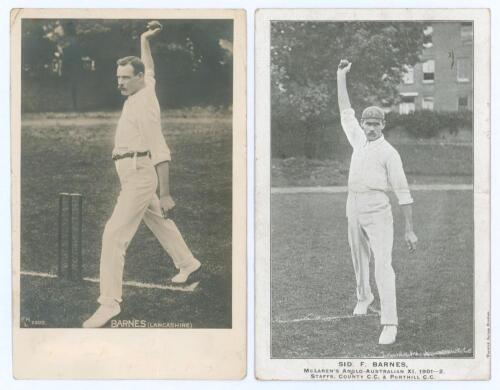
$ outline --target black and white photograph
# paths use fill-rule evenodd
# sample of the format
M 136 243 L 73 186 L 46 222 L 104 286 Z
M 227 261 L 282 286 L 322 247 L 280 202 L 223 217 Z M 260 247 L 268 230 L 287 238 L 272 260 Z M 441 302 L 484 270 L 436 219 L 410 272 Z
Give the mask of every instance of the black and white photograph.
M 235 47 L 235 13 L 198 15 L 186 12 L 178 18 L 165 11 L 156 17 L 135 17 L 133 12 L 114 17 L 74 16 L 68 11 L 59 17 L 17 16 L 16 22 L 20 23 L 19 106 L 20 255 L 18 272 L 13 275 L 19 282 L 19 329 L 78 328 L 124 330 L 164 329 L 188 332 L 195 329 L 238 329 L 245 317 L 240 308 L 234 314 L 232 304 L 242 299 L 232 284 L 244 282 L 245 219 L 232 188 L 242 185 L 241 158 L 234 164 L 233 153 L 241 155 L 244 132 L 237 122 L 245 106 L 235 107 L 234 91 L 242 86 L 235 82 Z M 235 206 L 240 208 L 239 214 L 234 214 Z
M 475 79 L 490 51 L 480 25 L 488 20 L 481 10 L 459 15 L 391 10 L 380 19 L 375 12 L 337 14 L 332 21 L 318 11 L 281 13 L 277 10 L 261 16 L 263 33 L 257 40 L 257 66 L 268 67 L 267 77 L 262 77 L 261 95 L 269 94 L 268 106 L 258 112 L 257 135 L 269 130 L 270 136 L 257 136 L 256 149 L 268 158 L 257 169 L 256 186 L 268 189 L 268 199 L 257 202 L 256 214 L 267 212 L 269 229 L 257 234 L 257 263 L 258 295 L 265 304 L 258 305 L 257 312 L 263 319 L 260 331 L 268 337 L 261 347 L 264 363 L 278 361 L 301 367 L 296 372 L 289 366 L 281 372 L 262 367 L 263 379 L 281 377 L 285 379 L 390 380 L 421 380 L 430 374 L 433 379 L 478 379 L 488 375 L 486 314 L 489 310 L 488 238 L 477 233 L 488 227 L 478 208 L 484 206 L 484 192 L 488 187 L 488 140 L 484 138 L 490 98 L 482 92 L 488 85 L 488 78 Z M 353 366 L 331 365 L 332 371 L 314 371 L 310 363 L 300 366 L 301 359 L 347 359 L 361 359 Z M 450 358 L 477 366 L 477 360 L 484 362 L 469 378 L 440 364 L 439 360 L 450 362 Z M 387 359 L 421 359 L 417 369 L 411 362 L 387 366 Z M 392 368 L 372 371 L 375 366 Z M 259 266 L 268 260 L 268 268 Z

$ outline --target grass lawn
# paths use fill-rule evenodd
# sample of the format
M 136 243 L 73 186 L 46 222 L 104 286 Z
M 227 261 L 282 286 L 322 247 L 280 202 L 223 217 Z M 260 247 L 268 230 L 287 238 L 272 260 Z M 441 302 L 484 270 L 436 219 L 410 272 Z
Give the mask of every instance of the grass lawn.
M 354 318 L 331 318 L 351 315 L 356 302 L 354 276 L 347 237 L 347 221 L 345 217 L 346 194 L 276 194 L 272 196 L 271 303 L 271 354 L 273 358 L 307 358 L 437 356 L 471 357 L 473 353 L 473 298 L 474 278 L 473 191 L 414 191 L 414 219 L 415 231 L 419 238 L 419 246 L 416 253 L 409 255 L 403 241 L 403 216 L 399 208 L 393 204 L 395 227 L 393 262 L 397 280 L 397 294 L 400 325 L 397 343 L 391 346 L 382 347 L 377 344 L 380 330 L 378 314 Z
M 171 192 L 177 203 L 173 217 L 193 253 L 203 264 L 202 280 L 197 290 L 191 293 L 125 287 L 123 311 L 119 319 L 144 319 L 150 321 L 191 322 L 194 328 L 231 328 L 231 241 L 232 132 L 230 115 L 196 116 L 196 120 L 188 116 L 176 115 L 170 118 L 167 111 L 164 116 L 163 130 L 172 153 L 171 174 Z M 21 270 L 26 271 L 57 273 L 57 216 L 59 192 L 79 192 L 84 194 L 83 276 L 98 278 L 102 231 L 112 212 L 119 190 L 119 182 L 111 157 L 117 116 L 105 114 L 88 116 L 28 115 L 23 122 L 21 136 L 22 145 L 21 168 Z M 21 317 L 44 323 L 48 327 L 76 327 L 97 308 L 98 284 L 73 282 L 25 276 L 21 277 Z M 172 263 L 153 235 L 145 226 L 141 225 L 127 252 L 124 279 L 147 283 L 164 284 L 176 272 Z

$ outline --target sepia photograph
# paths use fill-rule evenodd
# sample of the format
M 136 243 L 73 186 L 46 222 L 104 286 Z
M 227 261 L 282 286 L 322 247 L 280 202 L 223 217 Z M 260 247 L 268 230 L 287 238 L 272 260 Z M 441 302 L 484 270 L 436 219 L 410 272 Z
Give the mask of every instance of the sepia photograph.
M 180 21 L 37 19 L 23 19 L 22 65 L 21 202 L 21 326 L 70 327 L 135 326 L 128 320 L 184 327 L 231 328 L 231 177 L 232 21 Z
M 235 39 L 234 14 L 206 15 L 186 12 L 177 19 L 166 11 L 154 18 L 133 17 L 133 12 L 102 18 L 97 13 L 76 17 L 68 10 L 59 17 L 18 17 L 20 62 L 19 67 L 20 133 L 13 132 L 13 139 L 19 136 L 20 238 L 19 278 L 19 328 L 32 328 L 136 329 L 167 329 L 183 331 L 195 329 L 233 329 L 233 302 L 242 296 L 233 297 L 233 283 L 244 278 L 244 225 L 234 223 L 235 186 L 240 186 L 245 175 L 240 165 L 234 166 L 233 153 L 241 153 L 241 114 L 244 105 L 235 108 L 233 91 L 242 85 L 236 82 L 234 53 Z
M 269 185 L 269 231 L 268 306 L 256 310 L 269 310 L 269 359 L 473 359 L 478 357 L 478 342 L 484 346 L 486 340 L 477 338 L 477 314 L 489 310 L 487 301 L 481 300 L 482 308 L 477 308 L 477 293 L 490 288 L 486 278 L 478 285 L 478 268 L 487 271 L 489 259 L 477 256 L 478 240 L 487 240 L 487 236 L 477 237 L 479 199 L 474 196 L 482 188 L 474 170 L 485 167 L 474 160 L 480 144 L 476 138 L 487 129 L 477 127 L 476 107 L 486 108 L 488 104 L 483 95 L 477 100 L 475 82 L 477 21 L 473 18 L 441 18 L 430 11 L 428 19 L 402 12 L 392 19 L 388 13 L 382 20 L 376 17 L 330 20 L 300 17 L 299 11 L 288 21 L 279 17 L 266 19 L 269 36 L 268 51 L 268 65 L 270 137 L 256 142 L 268 142 L 269 164 L 268 182 L 257 180 L 263 186 Z M 418 371 L 388 370 L 387 380 L 420 380 L 425 375 Z M 333 371 L 331 379 L 364 380 L 372 373 L 357 371 Z M 441 366 L 435 373 L 442 378 L 448 375 Z M 487 152 L 483 143 L 479 153 Z

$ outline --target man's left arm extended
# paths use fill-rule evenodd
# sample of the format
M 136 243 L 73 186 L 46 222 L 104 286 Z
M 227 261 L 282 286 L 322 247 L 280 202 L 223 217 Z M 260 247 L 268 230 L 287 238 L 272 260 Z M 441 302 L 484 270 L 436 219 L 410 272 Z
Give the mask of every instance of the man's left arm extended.
M 412 205 L 413 201 L 409 189 L 408 183 L 404 171 L 400 156 L 396 152 L 391 155 L 387 163 L 388 178 L 391 186 L 398 199 L 398 200 L 403 212 L 405 220 L 405 241 L 410 252 L 415 252 L 418 239 L 413 229 Z
M 168 217 L 168 211 L 172 209 L 176 205 L 170 194 L 170 189 L 169 166 L 169 161 L 163 161 L 156 165 L 156 169 L 158 177 L 160 206 L 161 208 L 163 217 L 166 218 Z
M 405 241 L 410 252 L 414 252 L 416 250 L 416 246 L 418 241 L 417 237 L 413 230 L 412 204 L 405 204 L 401 206 L 405 220 Z

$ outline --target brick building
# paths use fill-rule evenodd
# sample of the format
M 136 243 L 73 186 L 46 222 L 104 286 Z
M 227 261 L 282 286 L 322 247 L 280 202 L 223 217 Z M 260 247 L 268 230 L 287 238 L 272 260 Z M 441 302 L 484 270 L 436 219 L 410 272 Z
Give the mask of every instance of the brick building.
M 446 111 L 472 110 L 473 106 L 473 24 L 469 22 L 433 22 L 425 28 L 426 41 L 420 62 L 413 67 L 409 67 L 399 88 L 401 99 L 400 103 L 392 109 L 402 114 L 424 109 Z

